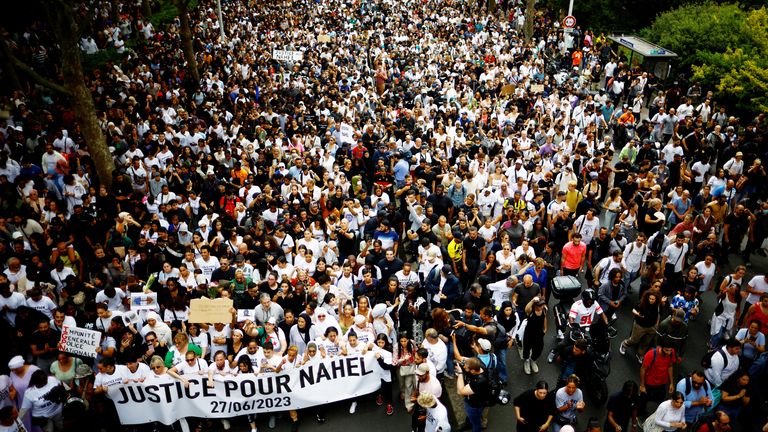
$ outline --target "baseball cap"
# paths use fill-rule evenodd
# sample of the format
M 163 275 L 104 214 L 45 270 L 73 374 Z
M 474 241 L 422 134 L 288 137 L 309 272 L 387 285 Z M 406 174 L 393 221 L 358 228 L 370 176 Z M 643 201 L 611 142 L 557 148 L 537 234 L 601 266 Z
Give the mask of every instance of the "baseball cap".
M 426 375 L 429 371 L 429 367 L 427 363 L 426 362 L 421 364 L 416 368 L 415 373 L 417 376 L 421 376 Z
M 491 342 L 486 339 L 480 338 L 477 342 L 480 347 L 483 351 L 488 352 L 491 350 Z

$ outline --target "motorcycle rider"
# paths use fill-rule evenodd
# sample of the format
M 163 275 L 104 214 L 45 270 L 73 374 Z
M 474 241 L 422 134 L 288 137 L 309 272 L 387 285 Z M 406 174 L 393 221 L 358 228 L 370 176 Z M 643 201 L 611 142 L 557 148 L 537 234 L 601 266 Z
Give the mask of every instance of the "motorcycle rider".
M 596 302 L 597 296 L 593 289 L 586 289 L 582 294 L 582 299 L 574 302 L 570 309 L 568 316 L 568 320 L 569 326 L 589 330 L 592 335 L 592 339 L 596 341 L 601 341 L 608 338 L 604 336 L 604 330 L 608 328 L 608 322 L 607 318 L 599 304 Z M 563 344 L 558 344 L 549 354 L 547 359 L 549 363 L 553 362 L 556 356 L 557 352 L 561 349 Z M 599 315 L 604 326 L 593 326 L 593 323 L 597 324 L 595 315 Z

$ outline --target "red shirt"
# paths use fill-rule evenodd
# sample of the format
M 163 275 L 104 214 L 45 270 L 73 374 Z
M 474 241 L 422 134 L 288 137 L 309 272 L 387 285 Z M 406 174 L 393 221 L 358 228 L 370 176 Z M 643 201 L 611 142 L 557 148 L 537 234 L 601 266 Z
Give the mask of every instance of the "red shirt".
M 672 354 L 668 356 L 663 353 L 661 348 L 657 347 L 647 352 L 644 357 L 642 367 L 645 368 L 645 385 L 656 386 L 665 385 L 669 384 L 669 368 L 673 366 L 677 361 L 676 353 L 673 350 Z M 654 352 L 656 353 L 654 360 Z
M 581 241 L 577 247 L 573 242 L 568 242 L 563 248 L 562 252 L 563 266 L 566 269 L 578 269 L 582 262 L 582 258 L 586 253 L 586 245 Z

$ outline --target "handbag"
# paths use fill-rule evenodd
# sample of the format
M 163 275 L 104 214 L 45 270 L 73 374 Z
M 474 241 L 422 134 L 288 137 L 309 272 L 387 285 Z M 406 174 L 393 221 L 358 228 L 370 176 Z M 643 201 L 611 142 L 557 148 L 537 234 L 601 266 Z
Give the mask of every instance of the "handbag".
M 409 376 L 415 375 L 416 368 L 415 364 L 411 364 L 409 365 L 403 365 L 399 367 L 399 374 L 404 377 Z
M 655 421 L 656 417 L 656 413 L 655 412 L 649 416 L 643 423 L 642 428 L 644 432 L 663 432 L 663 428 L 661 426 L 657 425 Z

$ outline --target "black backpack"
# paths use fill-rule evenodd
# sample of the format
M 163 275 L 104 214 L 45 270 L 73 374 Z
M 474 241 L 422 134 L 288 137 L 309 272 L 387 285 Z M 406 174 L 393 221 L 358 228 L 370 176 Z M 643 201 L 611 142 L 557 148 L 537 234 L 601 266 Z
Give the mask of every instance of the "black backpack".
M 497 322 L 494 322 L 496 326 L 496 333 L 495 337 L 493 341 L 493 347 L 495 352 L 498 352 L 507 348 L 508 342 L 507 334 L 505 329 L 502 325 Z
M 728 368 L 728 358 L 721 348 L 707 352 L 702 358 L 701 361 L 701 367 L 708 370 L 711 366 L 713 356 L 718 353 L 722 356 L 724 363 L 723 369 Z
M 500 396 L 503 390 L 503 386 L 499 376 L 497 359 L 495 354 L 491 353 L 489 363 L 485 369 L 485 374 L 489 384 L 489 393 L 485 400 L 485 405 L 490 407 L 498 404 L 500 400 Z

